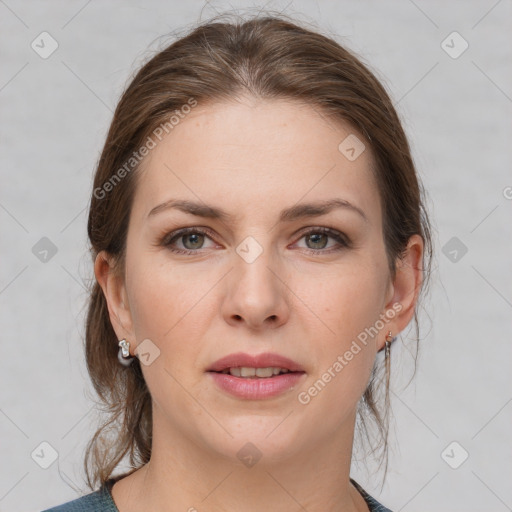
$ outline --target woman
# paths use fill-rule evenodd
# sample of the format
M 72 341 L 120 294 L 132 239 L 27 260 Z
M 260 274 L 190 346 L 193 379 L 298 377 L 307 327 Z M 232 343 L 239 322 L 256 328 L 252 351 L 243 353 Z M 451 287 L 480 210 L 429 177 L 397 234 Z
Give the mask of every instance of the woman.
M 319 510 L 323 511 L 389 511 L 349 476 L 354 437 L 373 417 L 382 435 L 381 451 L 386 454 L 389 372 L 391 342 L 416 318 L 418 298 L 425 286 L 431 251 L 430 228 L 408 143 L 390 98 L 375 77 L 356 57 L 329 38 L 280 17 L 256 17 L 240 22 L 203 24 L 153 57 L 137 74 L 119 101 L 96 172 L 88 225 L 97 282 L 91 292 L 86 335 L 87 365 L 93 384 L 111 414 L 89 443 L 85 464 L 91 494 L 50 510 L 187 511 Z M 113 471 L 128 453 L 132 470 L 113 477 Z M 383 408 L 377 404 L 376 393 L 385 395 Z M 383 358 L 385 379 L 377 379 Z

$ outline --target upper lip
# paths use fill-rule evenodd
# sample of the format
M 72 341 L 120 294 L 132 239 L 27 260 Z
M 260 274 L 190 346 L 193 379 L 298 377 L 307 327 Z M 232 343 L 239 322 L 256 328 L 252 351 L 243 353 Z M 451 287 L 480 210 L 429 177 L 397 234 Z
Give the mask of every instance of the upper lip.
M 217 372 L 230 368 L 239 367 L 262 368 L 273 367 L 277 367 L 294 372 L 304 372 L 304 370 L 300 364 L 288 358 L 275 353 L 265 353 L 254 355 L 243 353 L 233 353 L 222 358 L 213 363 L 207 370 Z

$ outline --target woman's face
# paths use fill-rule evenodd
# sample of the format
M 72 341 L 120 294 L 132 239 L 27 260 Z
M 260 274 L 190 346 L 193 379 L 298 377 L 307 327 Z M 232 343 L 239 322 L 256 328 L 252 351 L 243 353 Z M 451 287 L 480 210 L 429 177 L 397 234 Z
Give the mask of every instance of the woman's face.
M 390 280 L 382 230 L 381 201 L 371 171 L 372 159 L 369 148 L 359 146 L 352 128 L 330 122 L 312 107 L 282 100 L 266 101 L 245 98 L 239 102 L 219 103 L 193 109 L 150 153 L 143 168 L 131 211 L 127 242 L 125 279 L 107 293 L 113 324 L 119 337 L 141 346 L 141 366 L 153 400 L 155 439 L 180 436 L 218 455 L 233 457 L 250 441 L 270 460 L 277 460 L 350 434 L 357 404 L 367 384 L 376 354 L 390 330 L 394 335 L 406 326 L 410 317 L 400 313 L 402 297 L 410 302 L 410 289 L 399 288 Z M 258 372 L 260 376 L 245 377 L 210 371 L 221 358 L 242 353 L 251 356 L 271 353 L 293 361 L 300 372 L 268 377 L 265 369 Z M 291 363 L 264 358 L 251 366 L 293 369 Z M 251 361 L 236 360 L 225 363 L 232 368 L 251 365 Z

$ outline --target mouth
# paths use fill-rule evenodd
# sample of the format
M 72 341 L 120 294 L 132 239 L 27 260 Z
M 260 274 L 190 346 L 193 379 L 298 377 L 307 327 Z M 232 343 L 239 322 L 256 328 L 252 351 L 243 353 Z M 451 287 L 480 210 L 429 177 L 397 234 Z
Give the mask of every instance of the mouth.
M 220 390 L 235 398 L 243 400 L 259 400 L 270 399 L 288 393 L 303 382 L 306 373 L 304 368 L 298 363 L 289 358 L 273 353 L 266 353 L 255 355 L 243 353 L 235 353 L 224 357 L 211 365 L 206 371 Z
M 238 377 L 247 378 L 270 378 L 281 374 L 298 372 L 305 373 L 304 368 L 298 363 L 289 358 L 276 353 L 265 353 L 254 355 L 240 352 L 228 355 L 218 360 L 209 367 L 206 371 L 211 372 L 227 374 Z
M 231 367 L 223 370 L 214 372 L 215 373 L 228 374 L 235 377 L 239 377 L 243 378 L 252 379 L 271 378 L 280 375 L 290 373 L 305 373 L 303 372 L 297 372 L 291 371 L 287 368 L 275 367 L 265 367 L 261 368 L 247 367 Z

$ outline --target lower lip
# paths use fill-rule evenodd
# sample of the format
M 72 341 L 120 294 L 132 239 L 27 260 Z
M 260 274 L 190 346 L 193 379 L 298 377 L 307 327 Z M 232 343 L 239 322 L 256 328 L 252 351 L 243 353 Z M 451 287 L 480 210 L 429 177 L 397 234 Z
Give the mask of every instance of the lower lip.
M 281 394 L 294 388 L 305 374 L 304 372 L 293 372 L 282 374 L 267 378 L 248 378 L 236 377 L 228 374 L 213 372 L 208 372 L 212 377 L 214 381 L 221 389 L 234 396 L 239 398 L 253 400 L 270 398 Z

